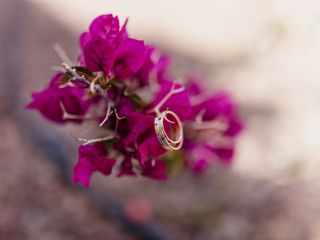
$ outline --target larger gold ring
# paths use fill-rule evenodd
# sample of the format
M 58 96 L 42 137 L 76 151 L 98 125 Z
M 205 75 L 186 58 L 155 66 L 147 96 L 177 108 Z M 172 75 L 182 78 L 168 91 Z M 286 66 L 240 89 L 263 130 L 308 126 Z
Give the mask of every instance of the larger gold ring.
M 181 148 L 183 144 L 183 127 L 181 121 L 177 115 L 174 112 L 167 110 L 160 113 L 156 116 L 154 121 L 155 131 L 158 139 L 162 146 L 167 150 L 172 151 L 181 149 Z M 172 135 L 176 139 L 171 139 L 166 132 L 164 125 L 164 120 L 171 122 L 167 117 L 170 116 L 174 119 L 174 123 L 176 123 L 176 126 L 172 129 L 174 130 Z

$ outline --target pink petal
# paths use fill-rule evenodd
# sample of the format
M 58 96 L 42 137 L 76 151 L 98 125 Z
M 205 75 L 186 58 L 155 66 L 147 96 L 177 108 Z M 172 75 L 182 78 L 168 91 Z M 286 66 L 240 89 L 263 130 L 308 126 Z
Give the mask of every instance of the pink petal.
M 107 154 L 107 152 L 105 148 L 103 143 L 100 142 L 100 143 L 91 144 L 87 145 L 83 145 L 79 147 L 79 156 L 81 157 L 96 158 Z
M 90 33 L 88 32 L 84 32 L 80 35 L 79 40 L 79 44 L 82 50 L 83 49 L 84 49 L 87 44 L 91 39 Z
M 90 180 L 92 176 L 93 172 L 93 169 L 90 163 L 90 159 L 86 158 L 80 158 L 73 170 L 73 174 L 72 183 L 75 184 L 78 182 L 80 182 L 84 187 L 89 188 L 90 184 Z
M 132 161 L 130 157 L 125 157 L 121 164 L 120 169 L 120 170 L 117 176 L 119 177 L 127 175 L 130 176 L 135 176 L 136 174 L 133 170 L 133 168 Z
M 89 28 L 89 31 L 93 38 L 97 38 L 106 39 L 110 41 L 114 40 L 116 39 L 119 32 L 119 21 L 118 17 L 113 17 L 113 15 L 111 14 L 106 14 L 108 15 L 103 15 L 98 17 L 94 19 Z
M 101 157 L 99 157 L 94 160 L 94 162 L 93 167 L 95 171 L 98 171 L 105 175 L 110 175 L 113 167 L 116 162 L 116 160 L 111 158 Z
M 149 161 L 146 161 L 152 158 L 157 157 L 165 153 L 166 151 L 161 145 L 155 134 L 151 136 L 143 142 L 141 144 L 138 149 L 140 156 L 140 161 L 143 166 L 144 164 Z
M 83 54 L 85 61 L 86 66 L 92 71 L 104 71 L 105 75 L 109 75 L 113 65 L 115 57 L 115 52 L 113 47 L 108 41 L 100 39 L 96 39 L 87 43 L 83 51 Z
M 164 180 L 168 177 L 166 175 L 168 168 L 167 164 L 164 161 L 160 160 L 152 160 L 146 162 L 142 175 L 148 177 L 158 180 Z
M 129 133 L 128 135 L 124 137 L 124 144 L 128 145 L 132 143 L 136 144 L 139 138 L 145 133 L 149 130 L 153 128 L 153 123 L 154 117 L 150 115 L 142 114 L 138 112 L 135 112 L 127 116 L 127 125 L 129 129 Z
M 144 43 L 145 42 L 134 39 L 128 38 L 121 42 L 121 43 L 118 49 L 117 48 L 116 59 L 114 69 L 115 77 L 121 80 L 122 80 L 126 79 L 130 77 L 138 71 L 141 67 L 143 63 L 144 59 L 144 54 L 145 48 Z

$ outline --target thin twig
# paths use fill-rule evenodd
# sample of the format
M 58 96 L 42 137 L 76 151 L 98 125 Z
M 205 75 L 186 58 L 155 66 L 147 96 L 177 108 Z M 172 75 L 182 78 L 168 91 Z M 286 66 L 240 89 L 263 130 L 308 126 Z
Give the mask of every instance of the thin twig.
M 209 97 L 207 95 L 204 94 L 202 95 L 191 96 L 190 98 L 190 102 L 192 106 L 198 105 L 199 104 L 207 100 L 208 100 Z
M 116 122 L 115 131 L 117 134 L 119 126 L 119 121 L 126 118 L 127 117 L 120 117 L 117 112 L 116 108 L 114 108 L 114 110 L 116 117 Z
M 196 130 L 215 130 L 223 132 L 224 131 L 228 129 L 228 125 L 226 123 L 218 121 L 212 120 L 214 121 L 205 121 L 201 123 L 200 124 L 195 122 L 195 123 L 192 124 L 192 128 Z
M 62 111 L 62 118 L 65 120 L 69 120 L 67 119 L 74 120 L 79 120 L 83 118 L 83 116 L 75 115 L 71 114 L 70 115 L 67 111 L 62 101 L 59 101 L 60 106 Z
M 66 83 L 59 85 L 60 90 L 61 89 L 66 87 L 70 87 L 74 88 L 78 87 L 72 82 L 66 82 Z
M 107 90 L 102 89 L 100 85 L 96 84 L 97 80 L 101 77 L 98 74 L 90 83 L 89 88 L 91 93 L 96 94 L 100 94 L 98 95 L 104 96 L 104 93 L 111 87 L 109 84 L 108 89 L 105 89 Z
M 60 65 L 54 65 L 50 67 L 52 68 L 51 69 L 56 72 L 62 72 L 66 69 L 64 68 Z
M 108 135 L 110 136 L 106 136 L 101 138 L 89 139 L 81 138 L 77 138 L 78 141 L 83 142 L 85 143 L 81 145 L 86 145 L 99 142 L 107 141 L 112 139 L 115 137 L 112 135 Z
M 108 102 L 108 106 L 106 115 L 102 122 L 99 124 L 99 127 L 102 127 L 109 118 L 113 112 L 111 109 L 111 104 L 112 103 Z
M 228 123 L 227 123 L 223 117 L 217 117 L 216 119 L 209 121 L 203 121 L 203 116 L 205 115 L 205 111 L 203 108 L 202 112 L 201 110 L 197 116 L 196 115 L 195 121 L 191 125 L 192 128 L 196 130 L 215 130 L 221 132 L 222 132 L 226 131 L 229 127 Z
M 97 93 L 96 84 L 95 84 L 98 79 L 98 77 L 95 77 L 91 82 L 89 86 L 89 88 L 91 93 L 96 94 Z
M 79 76 L 79 75 L 76 70 L 77 69 L 75 69 L 71 67 L 66 63 L 62 63 L 62 66 L 67 72 L 68 73 L 72 76 L 72 81 L 76 81 L 81 82 L 87 84 L 87 86 L 90 86 L 90 80 L 89 82 L 86 78 Z
M 85 115 L 76 115 L 68 113 L 62 101 L 59 101 L 59 104 L 61 108 L 63 114 L 62 117 L 65 120 L 93 120 L 98 118 L 97 116 Z
M 69 57 L 64 49 L 58 44 L 54 44 L 53 47 L 53 48 L 59 56 L 62 61 L 68 63 L 69 65 L 73 65 L 73 63 Z
M 186 89 L 183 87 L 182 87 L 175 89 L 176 84 L 174 83 L 173 83 L 170 90 L 156 106 L 152 109 L 147 112 L 150 113 L 154 112 L 158 114 L 160 113 L 160 109 L 172 95 L 180 93 Z
M 121 118 L 118 114 L 116 108 L 114 108 L 114 110 L 117 120 L 121 120 L 127 118 L 123 116 Z
M 79 75 L 75 69 L 71 67 L 67 64 L 66 63 L 62 63 L 62 66 L 72 77 L 71 81 L 75 81 L 84 83 L 88 88 L 89 86 L 90 90 L 92 93 L 100 95 L 104 100 L 108 102 L 108 101 L 112 102 L 105 94 L 105 90 L 99 85 L 94 83 L 98 80 L 99 76 L 100 77 L 99 73 L 96 77 L 92 82 L 88 81 L 85 77 Z
M 232 147 L 233 143 L 232 138 L 227 136 L 223 136 L 221 133 L 213 138 L 208 139 L 206 142 L 208 145 L 214 148 L 226 149 L 230 149 Z

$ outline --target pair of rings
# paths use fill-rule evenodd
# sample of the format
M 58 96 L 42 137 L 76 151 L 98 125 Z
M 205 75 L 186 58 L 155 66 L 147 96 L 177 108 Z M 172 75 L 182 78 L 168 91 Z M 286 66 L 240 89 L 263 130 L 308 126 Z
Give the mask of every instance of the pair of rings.
M 181 148 L 183 144 L 183 127 L 181 121 L 177 115 L 173 112 L 169 110 L 167 110 L 157 114 L 154 121 L 154 125 L 156 134 L 159 141 L 165 150 L 172 151 L 181 149 Z M 165 127 L 164 120 L 173 125 L 173 127 L 169 129 L 171 130 L 169 135 L 168 132 L 167 134 Z M 168 118 L 170 117 L 171 119 Z

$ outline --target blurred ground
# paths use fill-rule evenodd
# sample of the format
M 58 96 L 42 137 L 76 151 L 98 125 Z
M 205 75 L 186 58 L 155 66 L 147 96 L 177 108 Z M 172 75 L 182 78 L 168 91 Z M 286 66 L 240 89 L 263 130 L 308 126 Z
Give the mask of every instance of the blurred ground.
M 174 177 L 164 184 L 144 179 L 126 179 L 105 178 L 98 175 L 94 177 L 95 186 L 109 194 L 106 202 L 114 201 L 125 205 L 141 200 L 151 206 L 153 218 L 151 224 L 163 233 L 163 239 L 280 239 L 320 239 L 320 212 L 319 163 L 319 96 L 320 90 L 317 69 L 319 57 L 319 30 L 317 26 L 320 12 L 315 1 L 301 6 L 299 1 L 290 2 L 287 9 L 278 4 L 278 8 L 270 8 L 274 2 L 258 4 L 248 0 L 237 4 L 232 0 L 220 5 L 214 0 L 199 21 L 192 24 L 190 19 L 176 20 L 193 9 L 191 2 L 187 2 L 186 11 L 168 10 L 164 1 L 162 11 L 158 11 L 157 4 L 149 14 L 143 14 L 130 2 L 109 3 L 123 15 L 131 16 L 132 31 L 163 48 L 174 55 L 175 74 L 180 75 L 192 67 L 198 71 L 207 74 L 213 87 L 226 88 L 233 92 L 241 105 L 241 111 L 247 124 L 247 130 L 241 138 L 236 162 L 232 170 L 214 168 L 203 176 L 195 177 L 188 174 Z M 68 159 L 70 164 L 76 159 L 76 144 L 68 134 L 76 131 L 73 126 L 61 127 L 45 122 L 40 116 L 23 108 L 29 100 L 31 91 L 43 89 L 53 72 L 50 67 L 61 63 L 52 49 L 52 44 L 59 43 L 73 59 L 77 54 L 77 36 L 97 12 L 99 4 L 89 9 L 81 5 L 85 1 L 35 1 L 1 0 L 0 5 L 0 71 L 2 78 L 0 82 L 0 134 L 2 141 L 0 148 L 0 239 L 132 239 L 133 235 L 127 232 L 113 213 L 105 214 L 91 197 L 64 182 L 61 174 L 70 175 L 70 165 L 64 166 L 61 160 Z M 210 20 L 212 15 L 216 16 L 217 23 L 207 27 L 207 36 L 201 35 L 201 22 Z M 231 14 L 239 17 L 232 18 L 228 31 L 218 25 Z M 155 24 L 163 24 L 154 35 L 151 31 L 152 21 L 150 15 L 156 19 Z M 166 31 L 171 19 L 174 24 L 168 31 L 170 38 L 157 38 Z M 205 0 L 195 9 L 199 15 L 207 4 Z M 207 56 L 200 58 L 193 50 L 198 49 L 203 53 L 208 49 Z M 259 15 L 259 9 L 268 13 L 264 17 L 248 16 L 252 13 Z M 161 17 L 154 12 L 167 12 L 167 21 Z M 181 26 L 186 20 L 189 26 L 188 35 L 183 35 L 187 28 Z M 180 36 L 189 39 L 179 46 Z M 246 29 L 255 29 L 255 34 L 248 30 L 239 31 L 239 26 Z M 110 12 L 106 7 L 100 7 L 99 12 Z M 232 25 L 238 18 L 243 20 L 236 25 Z M 142 22 L 150 24 L 148 29 Z M 254 27 L 248 23 L 259 24 Z

